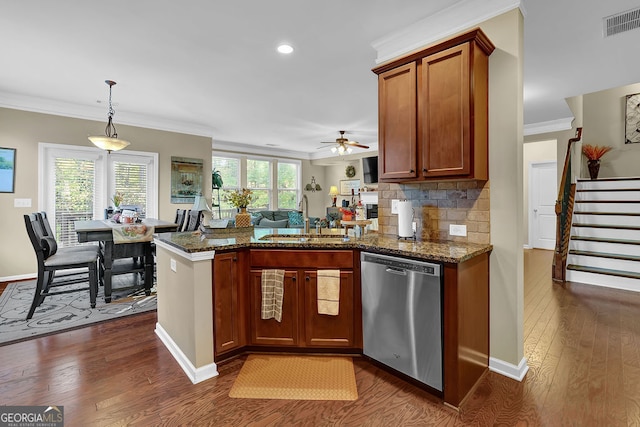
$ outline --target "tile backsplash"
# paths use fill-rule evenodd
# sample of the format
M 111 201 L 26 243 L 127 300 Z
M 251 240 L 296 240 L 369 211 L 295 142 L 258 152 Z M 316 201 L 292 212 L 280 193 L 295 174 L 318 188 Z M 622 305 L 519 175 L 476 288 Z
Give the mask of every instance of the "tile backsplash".
M 378 183 L 378 202 L 379 232 L 388 235 L 397 235 L 398 220 L 397 215 L 391 213 L 391 199 L 411 200 L 417 227 L 417 235 L 419 239 L 462 241 L 474 243 L 490 243 L 490 212 L 489 181 L 447 181 L 445 182 L 429 182 L 400 184 Z M 467 236 L 449 236 L 449 224 L 467 225 Z

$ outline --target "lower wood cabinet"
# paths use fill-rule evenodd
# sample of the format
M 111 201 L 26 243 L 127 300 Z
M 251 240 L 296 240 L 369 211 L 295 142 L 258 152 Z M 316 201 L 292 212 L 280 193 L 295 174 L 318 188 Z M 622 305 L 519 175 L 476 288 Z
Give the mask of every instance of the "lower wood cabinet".
M 307 347 L 319 348 L 354 347 L 360 342 L 354 339 L 356 327 L 361 323 L 361 306 L 355 302 L 354 257 L 354 251 L 307 251 L 251 250 L 250 293 L 250 317 L 251 345 Z M 262 294 L 261 289 L 261 281 L 262 269 L 285 269 L 283 306 L 281 322 L 271 319 L 261 319 Z M 317 313 L 317 273 L 319 269 L 340 269 L 340 295 L 339 312 L 336 316 Z
M 282 310 L 282 317 L 280 322 L 274 319 L 261 319 L 261 309 L 262 299 L 261 284 L 262 270 L 251 270 L 250 275 L 250 326 L 251 344 L 256 345 L 285 346 L 298 346 L 299 342 L 299 331 L 300 327 L 299 316 L 299 299 L 297 271 L 285 271 L 284 280 L 283 284 L 284 288 Z
M 355 309 L 354 298 L 354 271 L 340 271 L 340 301 L 339 314 L 335 316 L 318 313 L 317 294 L 317 270 L 303 272 L 304 278 L 304 289 L 302 297 L 304 301 L 304 333 L 306 347 L 352 347 L 354 343 L 354 313 Z
M 216 355 L 244 347 L 247 343 L 247 308 L 246 281 L 243 276 L 247 269 L 246 262 L 246 251 L 235 251 L 224 253 L 216 253 L 213 262 L 213 309 L 214 331 L 214 354 Z

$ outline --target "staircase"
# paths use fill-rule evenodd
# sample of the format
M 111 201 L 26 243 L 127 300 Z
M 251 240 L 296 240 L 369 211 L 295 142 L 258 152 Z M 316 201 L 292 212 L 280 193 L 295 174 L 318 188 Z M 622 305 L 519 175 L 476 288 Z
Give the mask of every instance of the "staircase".
M 566 280 L 576 282 L 629 290 L 640 291 L 640 178 L 616 178 L 592 180 L 577 180 L 573 217 L 567 262 Z

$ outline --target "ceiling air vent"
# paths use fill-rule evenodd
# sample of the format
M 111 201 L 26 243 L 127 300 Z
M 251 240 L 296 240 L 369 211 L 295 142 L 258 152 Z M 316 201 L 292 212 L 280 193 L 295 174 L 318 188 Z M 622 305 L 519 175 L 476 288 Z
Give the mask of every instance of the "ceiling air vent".
M 604 28 L 604 37 L 607 37 L 624 32 L 638 28 L 640 28 L 640 8 L 633 9 L 603 18 Z

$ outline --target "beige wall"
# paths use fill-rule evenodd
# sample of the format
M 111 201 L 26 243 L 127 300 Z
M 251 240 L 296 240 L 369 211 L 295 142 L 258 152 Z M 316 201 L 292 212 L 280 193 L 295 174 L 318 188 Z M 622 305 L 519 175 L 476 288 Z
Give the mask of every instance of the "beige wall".
M 0 147 L 17 148 L 16 161 L 16 178 L 15 193 L 0 193 L 0 233 L 3 243 L 0 247 L 0 280 L 14 279 L 34 275 L 37 269 L 35 256 L 24 226 L 23 215 L 41 209 L 38 205 L 38 142 L 90 146 L 87 136 L 91 134 L 103 134 L 105 123 L 79 119 L 0 108 Z M 158 153 L 159 185 L 159 218 L 173 221 L 176 209 L 189 207 L 189 205 L 170 204 L 170 167 L 171 155 L 204 159 L 204 170 L 211 170 L 211 138 L 201 137 L 121 125 L 116 123 L 120 137 L 129 140 L 131 150 Z M 33 205 L 29 208 L 14 208 L 14 198 L 31 199 Z M 204 173 L 206 197 L 210 197 L 211 179 L 210 174 Z
M 582 143 L 596 145 L 610 145 L 614 149 L 603 157 L 598 178 L 640 176 L 640 143 L 625 144 L 625 95 L 640 93 L 640 83 L 582 95 L 584 122 Z M 586 166 L 586 158 L 582 156 L 583 167 L 581 176 L 586 178 L 589 176 Z

